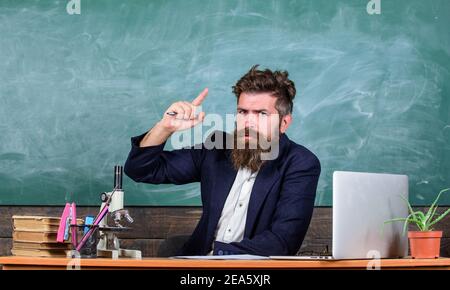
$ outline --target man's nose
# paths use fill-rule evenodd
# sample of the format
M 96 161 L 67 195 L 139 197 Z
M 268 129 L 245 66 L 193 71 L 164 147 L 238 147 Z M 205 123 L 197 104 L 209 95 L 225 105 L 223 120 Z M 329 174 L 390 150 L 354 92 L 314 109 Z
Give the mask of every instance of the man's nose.
M 258 121 L 257 118 L 257 114 L 249 114 L 246 116 L 245 123 L 245 127 L 248 128 L 256 128 L 257 126 Z

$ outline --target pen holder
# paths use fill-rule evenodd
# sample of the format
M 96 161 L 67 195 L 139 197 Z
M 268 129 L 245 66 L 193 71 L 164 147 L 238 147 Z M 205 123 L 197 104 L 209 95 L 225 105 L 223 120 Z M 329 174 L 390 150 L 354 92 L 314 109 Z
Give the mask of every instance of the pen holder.
M 75 227 L 77 232 L 77 243 L 79 244 L 86 233 L 92 228 L 93 228 L 93 232 L 92 233 L 86 241 L 79 251 L 80 258 L 96 258 L 97 256 L 97 245 L 99 241 L 99 226 L 97 225 L 87 225 L 84 224 L 80 225 L 71 225 L 71 227 Z M 74 249 L 76 248 L 75 244 L 74 246 L 73 244 Z

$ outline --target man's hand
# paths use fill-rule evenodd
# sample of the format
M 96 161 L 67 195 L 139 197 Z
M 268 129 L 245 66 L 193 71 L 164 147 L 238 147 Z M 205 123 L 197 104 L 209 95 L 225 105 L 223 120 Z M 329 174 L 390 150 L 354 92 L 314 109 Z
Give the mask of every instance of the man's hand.
M 208 93 L 208 89 L 206 88 L 191 102 L 181 101 L 173 103 L 166 111 L 161 121 L 159 122 L 162 127 L 171 133 L 191 128 L 200 123 L 204 120 L 205 114 L 206 113 L 202 112 L 198 113 L 198 108 L 206 97 Z M 176 115 L 172 115 L 166 114 L 170 112 L 176 113 Z M 198 114 L 196 117 L 197 112 Z
M 164 112 L 164 116 L 162 118 L 145 136 L 140 143 L 140 147 L 143 147 L 159 145 L 166 141 L 174 132 L 191 128 L 200 123 L 205 119 L 205 112 L 197 112 L 199 107 L 206 97 L 208 93 L 208 89 L 206 87 L 191 103 L 183 101 L 175 102 Z M 166 114 L 170 112 L 175 114 L 173 115 Z

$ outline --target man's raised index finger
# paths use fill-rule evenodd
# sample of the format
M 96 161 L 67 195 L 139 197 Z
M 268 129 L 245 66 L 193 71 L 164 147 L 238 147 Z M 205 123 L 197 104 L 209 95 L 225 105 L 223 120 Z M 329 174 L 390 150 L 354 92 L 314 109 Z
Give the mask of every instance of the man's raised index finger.
M 199 106 L 203 101 L 206 97 L 208 93 L 208 88 L 206 88 L 192 101 L 192 105 L 197 106 Z

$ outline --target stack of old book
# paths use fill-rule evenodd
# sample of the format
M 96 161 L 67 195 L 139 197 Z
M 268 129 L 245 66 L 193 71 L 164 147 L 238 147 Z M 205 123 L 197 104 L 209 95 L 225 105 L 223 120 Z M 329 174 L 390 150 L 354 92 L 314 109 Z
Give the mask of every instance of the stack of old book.
M 61 219 L 56 217 L 34 216 L 13 216 L 13 247 L 11 251 L 13 255 L 20 256 L 47 257 L 66 257 L 71 248 L 71 244 L 69 242 L 61 243 L 57 243 L 56 238 L 60 220 Z

